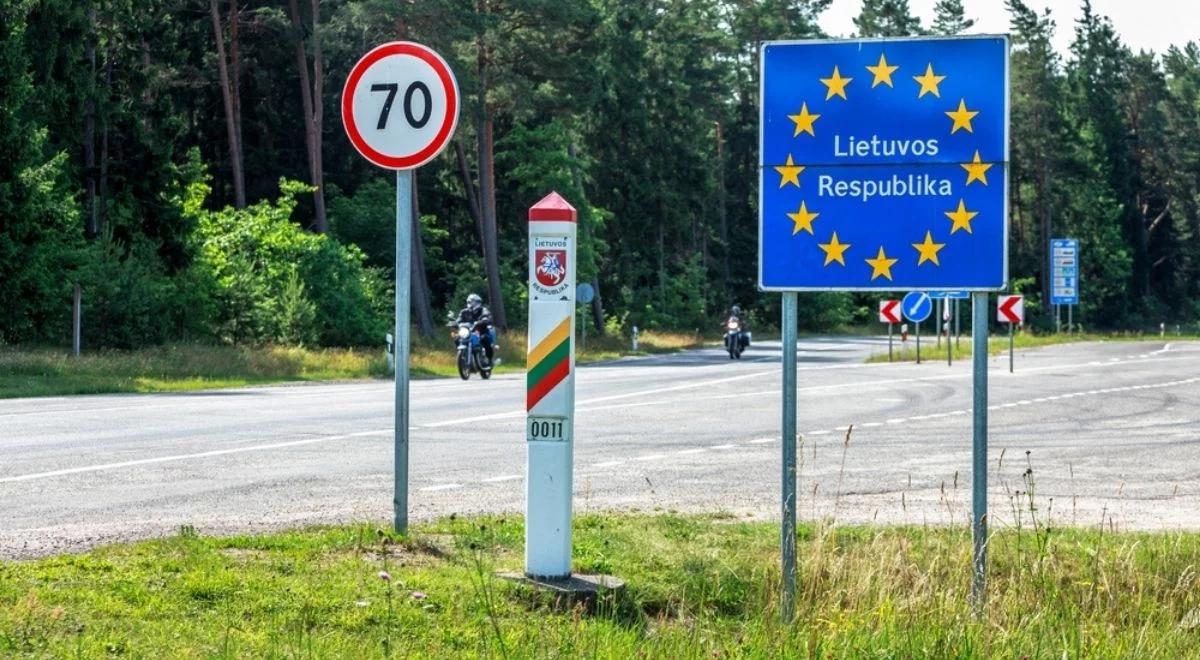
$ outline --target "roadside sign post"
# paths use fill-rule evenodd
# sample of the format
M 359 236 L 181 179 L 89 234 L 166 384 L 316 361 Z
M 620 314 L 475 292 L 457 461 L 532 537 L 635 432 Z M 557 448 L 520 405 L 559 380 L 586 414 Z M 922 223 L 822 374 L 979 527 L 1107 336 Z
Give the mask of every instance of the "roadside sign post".
M 1024 322 L 1024 301 L 1021 295 L 1000 295 L 997 300 L 997 322 L 1009 324 L 1009 340 L 1010 355 L 1009 365 L 1011 374 L 1014 370 L 1014 327 Z
M 589 283 L 585 282 L 578 285 L 576 295 L 578 304 L 587 305 L 594 301 L 595 293 L 594 287 Z M 580 326 L 581 339 L 580 344 L 581 350 L 586 350 L 586 342 L 588 322 L 585 317 L 584 321 Z
M 385 43 L 370 50 L 351 69 L 342 92 L 341 116 L 344 129 L 354 148 L 367 160 L 380 167 L 395 170 L 396 188 L 396 220 L 394 344 L 395 366 L 394 419 L 394 528 L 399 533 L 406 533 L 408 524 L 410 303 L 411 295 L 413 170 L 435 158 L 449 142 L 456 127 L 460 102 L 456 80 L 446 61 L 434 51 L 417 43 L 400 41 Z
M 781 500 L 782 504 L 781 529 L 781 558 L 783 589 L 781 616 L 786 621 L 792 621 L 794 614 L 796 571 L 796 545 L 797 441 L 797 311 L 797 293 L 785 291 L 782 295 L 782 385 L 783 399 L 781 424 L 782 438 Z
M 886 324 L 888 328 L 888 334 L 889 362 L 893 362 L 893 325 L 902 321 L 901 311 L 898 309 L 900 301 L 896 300 L 881 300 L 879 303 L 879 321 Z
M 794 611 L 794 494 L 796 293 L 802 291 L 966 291 L 975 295 L 976 340 L 975 421 L 976 523 L 986 514 L 986 378 L 987 292 L 1004 290 L 1008 281 L 1009 43 L 1005 36 L 975 36 L 763 42 L 760 50 L 759 219 L 759 290 L 783 293 L 782 497 L 784 510 L 782 614 L 790 619 Z M 985 537 L 976 525 L 974 601 L 982 602 Z M 902 312 L 919 326 L 933 307 L 926 293 L 924 314 L 915 319 L 905 301 Z
M 949 300 L 943 300 L 943 313 L 942 324 L 946 337 L 947 361 L 948 366 L 952 366 L 952 352 L 950 332 L 950 312 L 949 308 L 950 302 Z
M 986 584 L 988 503 L 987 493 L 988 401 L 987 383 L 988 339 L 988 293 L 978 292 L 972 296 L 973 376 L 972 492 L 973 576 L 971 594 L 971 599 L 976 610 L 981 609 L 984 601 Z
M 573 468 L 573 444 L 575 389 L 576 239 L 577 210 L 553 191 L 529 210 L 529 290 L 526 406 L 527 412 L 527 444 L 525 559 L 525 574 L 531 578 L 564 579 L 571 576 Z

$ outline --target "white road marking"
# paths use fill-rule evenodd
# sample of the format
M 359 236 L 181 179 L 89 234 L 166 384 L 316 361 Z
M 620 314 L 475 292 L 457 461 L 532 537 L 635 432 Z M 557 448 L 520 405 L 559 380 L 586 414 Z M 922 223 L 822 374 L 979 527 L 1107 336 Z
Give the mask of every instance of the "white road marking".
M 860 428 L 869 428 L 878 427 L 883 425 L 883 423 L 877 422 L 870 422 L 864 423 L 859 425 Z
M 522 475 L 503 475 L 501 476 L 486 478 L 482 480 L 485 483 L 497 483 L 501 482 L 519 480 L 523 478 Z
M 886 420 L 885 424 L 901 424 L 910 421 L 906 418 L 894 418 Z
M 463 484 L 451 483 L 449 484 L 442 484 L 420 488 L 419 490 L 425 492 L 429 492 L 458 489 L 462 487 Z
M 724 450 L 735 449 L 740 446 L 736 444 L 723 444 L 719 445 L 711 446 L 710 449 L 717 450 Z
M 749 441 L 749 444 L 766 444 L 775 442 L 777 440 L 774 438 L 760 438 Z
M 635 457 L 632 460 L 645 462 L 654 461 L 666 458 L 666 454 L 654 454 L 646 455 Z
M 378 430 L 266 444 L 239 447 L 186 454 L 164 456 L 111 463 L 90 465 L 51 471 L 6 477 L 0 477 L 0 483 L 20 482 L 52 477 L 109 470 L 144 465 L 171 462 L 249 452 L 292 447 L 353 438 L 392 434 L 392 429 Z
M 814 430 L 800 435 L 818 436 L 823 435 L 827 435 L 833 432 L 829 430 Z
M 616 460 L 612 461 L 608 461 L 594 464 L 590 467 L 596 468 L 600 468 L 613 467 L 621 465 L 625 463 L 625 460 Z
M 696 449 L 681 450 L 675 453 L 681 455 L 690 455 L 704 453 L 707 451 L 707 448 L 694 448 Z

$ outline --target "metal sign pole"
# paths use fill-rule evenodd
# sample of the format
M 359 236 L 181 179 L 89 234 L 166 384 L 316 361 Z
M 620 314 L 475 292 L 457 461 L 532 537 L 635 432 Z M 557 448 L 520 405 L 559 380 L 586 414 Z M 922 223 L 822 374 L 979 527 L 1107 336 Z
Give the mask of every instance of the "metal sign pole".
M 955 346 L 958 347 L 960 343 L 961 333 L 959 310 L 959 304 L 958 299 L 955 299 L 953 303 L 954 328 L 955 340 Z
M 1069 304 L 1067 310 L 1068 308 L 1067 316 L 1068 320 L 1067 321 L 1068 333 L 1072 335 L 1074 331 L 1073 322 L 1073 312 L 1074 304 Z
M 797 293 L 785 291 L 782 295 L 782 421 L 782 511 L 781 534 L 782 589 L 781 614 L 784 620 L 789 622 L 793 619 L 796 582 L 796 481 L 797 457 L 796 452 L 797 434 L 797 372 L 796 353 L 797 331 Z
M 893 324 L 888 322 L 888 331 L 889 363 L 893 361 Z
M 915 323 L 916 355 L 916 364 L 921 364 L 920 341 L 920 330 L 921 324 L 919 321 Z
M 974 293 L 972 302 L 973 358 L 973 439 L 972 462 L 972 534 L 974 550 L 973 560 L 972 602 L 978 608 L 983 604 L 986 582 L 987 535 L 987 467 L 988 393 L 987 389 L 988 293 Z
M 394 345 L 395 357 L 394 420 L 394 526 L 397 533 L 406 533 L 408 524 L 409 420 L 409 383 L 411 267 L 413 174 L 411 170 L 396 170 L 396 224 Z
M 952 366 L 952 349 L 949 330 L 949 325 L 948 320 L 943 322 L 947 326 L 946 339 L 947 361 L 948 366 Z
M 1014 373 L 1014 323 L 1009 323 L 1009 337 L 1010 359 L 1009 361 L 1010 373 Z

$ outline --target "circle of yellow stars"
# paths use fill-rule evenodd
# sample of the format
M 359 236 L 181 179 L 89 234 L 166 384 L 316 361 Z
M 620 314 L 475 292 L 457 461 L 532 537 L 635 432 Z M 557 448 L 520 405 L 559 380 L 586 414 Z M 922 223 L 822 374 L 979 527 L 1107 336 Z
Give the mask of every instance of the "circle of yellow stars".
M 910 76 L 917 86 L 917 99 L 926 97 L 941 98 L 940 86 L 948 76 L 937 73 L 933 63 L 927 62 L 923 74 Z M 951 120 L 950 135 L 963 131 L 973 133 L 973 121 L 981 112 L 970 109 L 965 98 L 960 98 L 957 105 L 944 113 Z M 917 254 L 917 267 L 927 264 L 940 268 L 939 252 L 947 244 L 934 241 L 932 230 L 926 230 L 923 242 L 911 243 Z M 886 53 L 881 52 L 877 63 L 865 67 L 872 77 L 871 89 L 884 85 L 895 90 L 894 75 L 901 67 L 886 60 Z M 830 75 L 819 80 L 826 90 L 825 101 L 835 99 L 848 100 L 848 89 L 855 77 L 844 76 L 836 64 Z M 853 244 L 841 242 L 835 230 L 828 241 L 816 244 L 824 254 L 824 268 L 836 263 L 843 267 L 847 266 L 846 255 Z M 960 198 L 956 209 L 944 212 L 950 222 L 949 235 L 961 231 L 973 234 L 971 223 L 980 212 L 967 209 L 964 199 Z M 805 134 L 816 137 L 816 123 L 822 115 L 810 112 L 807 102 L 802 102 L 798 113 L 786 115 L 794 124 L 793 139 Z M 793 224 L 792 236 L 805 232 L 815 237 L 814 222 L 821 213 L 808 209 L 806 201 L 801 201 L 798 210 L 786 214 Z M 863 259 L 871 269 L 871 281 L 881 277 L 892 281 L 891 268 L 900 261 L 899 257 L 887 255 L 883 246 L 879 246 L 876 256 Z M 779 189 L 791 185 L 801 189 L 800 175 L 807 168 L 795 162 L 793 155 L 789 153 L 784 164 L 773 166 L 779 176 Z M 966 187 L 976 183 L 988 186 L 987 173 L 994 164 L 983 161 L 977 149 L 971 162 L 959 164 L 966 172 Z

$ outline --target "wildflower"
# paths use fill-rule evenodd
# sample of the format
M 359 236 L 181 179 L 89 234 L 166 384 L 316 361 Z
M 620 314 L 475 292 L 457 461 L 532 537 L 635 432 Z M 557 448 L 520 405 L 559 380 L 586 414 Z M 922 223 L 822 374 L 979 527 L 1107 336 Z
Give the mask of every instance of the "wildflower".
M 386 582 L 391 582 L 391 576 L 389 572 L 385 571 L 379 571 L 378 577 L 382 580 Z
M 419 591 L 414 591 L 411 593 L 411 597 L 416 600 L 423 600 L 427 598 L 427 594 L 423 592 Z

